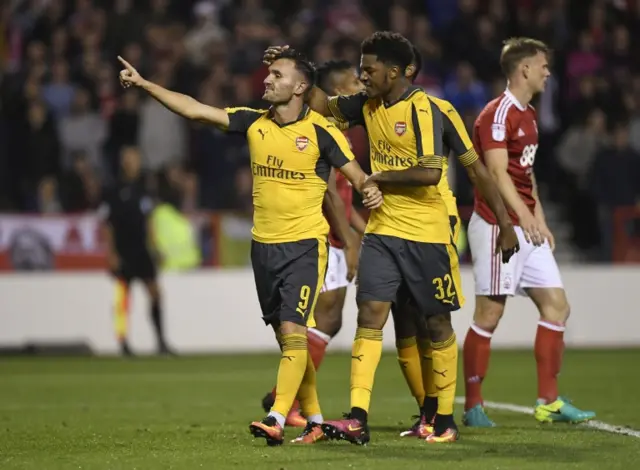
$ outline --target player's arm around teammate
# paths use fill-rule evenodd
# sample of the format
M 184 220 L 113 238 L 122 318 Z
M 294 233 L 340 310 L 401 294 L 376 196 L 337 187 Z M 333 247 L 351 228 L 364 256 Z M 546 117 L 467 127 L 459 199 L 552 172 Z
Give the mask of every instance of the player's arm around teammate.
M 331 120 L 335 119 L 334 112 L 329 105 L 330 97 L 320 86 L 314 86 L 309 92 L 307 99 L 309 105 L 314 111 Z M 264 64 L 269 65 L 281 55 L 282 53 L 291 47 L 287 45 L 281 46 L 269 46 L 265 51 L 263 57 Z M 338 124 L 341 129 L 346 130 L 351 125 L 364 124 L 360 122 L 353 122 L 349 123 L 345 122 L 339 122 Z M 366 99 L 366 95 L 358 93 L 358 95 L 362 95 L 363 99 Z

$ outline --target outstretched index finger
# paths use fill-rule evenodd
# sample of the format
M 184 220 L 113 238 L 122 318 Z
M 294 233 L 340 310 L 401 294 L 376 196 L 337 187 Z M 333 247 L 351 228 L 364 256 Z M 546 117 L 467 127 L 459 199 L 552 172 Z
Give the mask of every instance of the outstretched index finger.
M 135 71 L 135 68 L 121 56 L 118 56 L 117 58 L 126 69 L 132 72 Z

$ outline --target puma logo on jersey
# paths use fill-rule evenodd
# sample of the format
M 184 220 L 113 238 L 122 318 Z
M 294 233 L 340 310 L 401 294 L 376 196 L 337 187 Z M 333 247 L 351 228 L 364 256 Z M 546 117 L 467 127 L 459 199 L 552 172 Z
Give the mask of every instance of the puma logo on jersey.
M 361 355 L 355 356 L 352 355 L 352 359 L 355 359 L 359 361 L 360 362 L 362 362 L 362 357 L 364 356 L 362 353 Z
M 261 135 L 262 139 L 263 141 L 267 132 L 268 134 L 268 131 L 264 131 L 263 129 L 258 129 L 258 133 Z

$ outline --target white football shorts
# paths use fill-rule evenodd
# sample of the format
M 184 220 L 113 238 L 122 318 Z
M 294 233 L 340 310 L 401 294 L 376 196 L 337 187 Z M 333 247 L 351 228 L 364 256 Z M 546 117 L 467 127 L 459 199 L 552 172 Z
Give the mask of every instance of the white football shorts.
M 474 212 L 470 220 L 468 228 L 468 243 L 471 251 L 475 284 L 475 294 L 486 296 L 519 295 L 526 296 L 525 288 L 563 288 L 560 272 L 552 251 L 548 242 L 538 247 L 526 241 L 521 227 L 516 225 L 515 229 L 520 245 L 520 251 L 512 256 L 507 264 L 502 263 L 501 254 L 495 254 L 496 241 L 499 231 L 498 226 L 490 224 Z
M 326 292 L 349 286 L 349 282 L 347 279 L 347 272 L 348 272 L 345 254 L 342 249 L 330 246 L 329 250 L 328 263 L 325 278 L 325 282 L 320 292 Z

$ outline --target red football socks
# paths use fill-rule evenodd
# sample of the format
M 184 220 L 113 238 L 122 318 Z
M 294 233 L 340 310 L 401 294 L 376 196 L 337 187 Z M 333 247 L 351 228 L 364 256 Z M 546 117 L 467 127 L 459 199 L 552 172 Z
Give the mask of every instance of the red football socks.
M 324 358 L 328 344 L 331 338 L 330 336 L 313 328 L 309 328 L 307 332 L 309 354 L 311 355 L 314 366 L 317 371 Z
M 464 373 L 465 379 L 465 410 L 470 409 L 479 404 L 482 405 L 483 401 L 481 392 L 482 382 L 486 374 L 488 367 L 490 355 L 490 347 L 492 332 L 486 331 L 480 328 L 476 325 L 472 324 L 467 333 L 463 348 Z
M 560 371 L 564 347 L 564 340 L 563 338 L 565 329 L 564 325 L 551 323 L 539 320 L 535 342 L 535 356 L 537 365 L 538 387 L 538 398 L 548 403 L 555 401 L 558 397 L 558 392 L 557 377 Z

